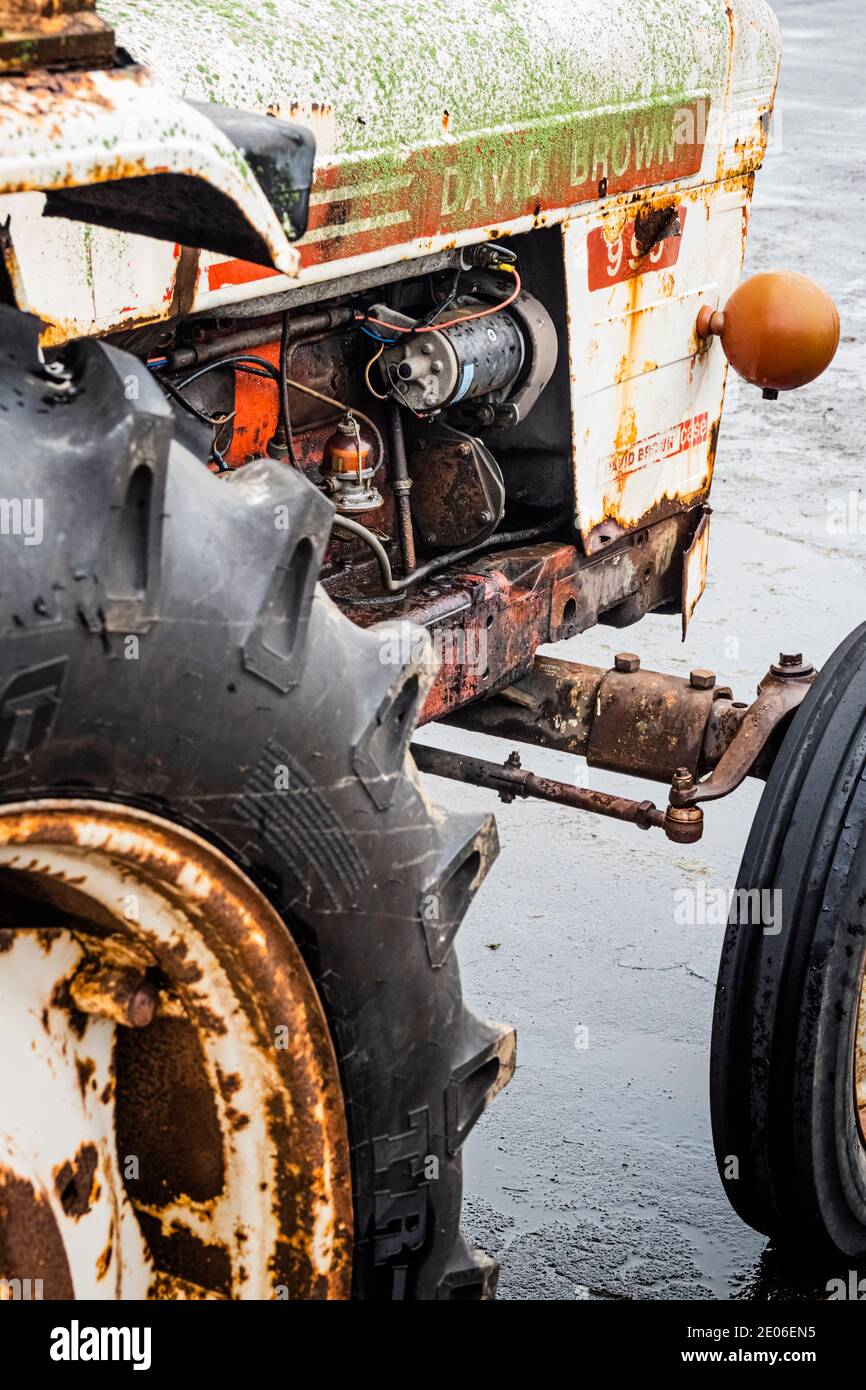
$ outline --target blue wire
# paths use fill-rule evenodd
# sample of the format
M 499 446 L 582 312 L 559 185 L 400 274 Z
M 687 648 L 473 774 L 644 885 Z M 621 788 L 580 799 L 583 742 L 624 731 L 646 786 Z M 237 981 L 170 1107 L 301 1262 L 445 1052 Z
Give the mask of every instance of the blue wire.
M 360 330 L 375 341 L 379 343 L 387 344 L 393 344 L 399 341 L 398 339 L 385 339 L 374 333 L 364 326 L 359 324 Z

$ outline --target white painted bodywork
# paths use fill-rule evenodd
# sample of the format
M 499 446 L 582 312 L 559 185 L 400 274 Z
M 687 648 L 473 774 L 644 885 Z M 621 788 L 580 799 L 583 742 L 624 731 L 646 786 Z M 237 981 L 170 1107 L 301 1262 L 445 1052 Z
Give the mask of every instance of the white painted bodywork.
M 709 446 L 721 413 L 728 364 L 720 349 L 696 338 L 695 325 L 701 305 L 722 306 L 739 283 L 752 182 L 744 179 L 680 195 L 685 220 L 676 262 L 667 269 L 648 268 L 640 275 L 607 288 L 589 288 L 587 242 L 594 231 L 601 231 L 615 264 L 622 248 L 623 214 L 598 212 L 565 222 L 563 230 L 569 320 L 582 326 L 570 339 L 571 396 L 578 522 L 588 548 L 598 552 L 624 529 L 632 529 L 668 499 L 695 497 L 710 491 L 713 451 Z
M 673 504 L 698 502 L 708 493 L 727 368 L 720 347 L 699 345 L 693 328 L 701 303 L 723 304 L 740 277 L 752 179 L 764 156 L 780 58 L 779 28 L 765 0 L 668 0 L 642 7 L 629 0 L 512 0 L 505 19 L 495 0 L 482 0 L 470 7 L 423 0 L 411 13 L 388 0 L 277 0 L 269 7 L 240 3 L 230 13 L 196 0 L 106 1 L 102 8 L 125 44 L 181 96 L 232 104 L 310 123 L 319 143 L 308 234 L 301 240 L 298 279 L 205 252 L 199 256 L 188 311 L 204 312 L 503 235 L 518 236 L 540 226 L 560 225 L 567 287 L 577 525 L 590 550 Z M 48 321 L 47 342 L 165 319 L 173 312 L 180 248 L 122 234 L 41 220 L 39 194 L 0 197 L 0 214 L 9 216 L 21 305 Z M 688 211 L 676 263 L 659 269 L 650 258 L 634 277 L 605 290 L 588 284 L 588 245 L 600 233 L 611 248 L 642 202 L 651 207 L 675 203 Z M 699 128 L 658 142 L 653 170 L 639 154 L 654 114 L 664 107 Z
M 27 307 L 75 326 L 88 298 L 81 290 L 95 288 L 94 264 L 89 254 L 82 255 L 83 235 L 69 237 L 68 228 L 41 219 L 44 190 L 79 187 L 156 173 L 190 175 L 210 185 L 230 200 L 266 243 L 274 265 L 287 276 L 297 273 L 299 253 L 290 245 L 285 230 L 241 154 L 213 122 L 141 68 L 127 67 L 87 74 L 78 82 L 53 83 L 47 74 L 0 78 L 0 192 L 0 205 L 10 218 L 10 232 Z M 98 237 L 104 254 L 99 269 L 100 293 L 118 309 L 117 295 L 135 272 L 133 259 L 144 239 L 104 230 Z M 157 263 L 164 286 L 172 283 L 164 255 Z M 56 272 L 47 283 L 41 272 L 50 257 Z

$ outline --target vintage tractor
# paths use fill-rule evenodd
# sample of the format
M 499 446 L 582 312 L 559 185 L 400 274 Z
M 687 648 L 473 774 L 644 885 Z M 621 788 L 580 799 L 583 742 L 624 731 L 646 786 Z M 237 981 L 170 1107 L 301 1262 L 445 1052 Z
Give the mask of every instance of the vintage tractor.
M 540 645 L 662 611 L 689 621 L 706 581 L 712 478 L 728 361 L 768 397 L 808 382 L 832 361 L 840 329 L 834 306 L 809 280 L 762 274 L 738 288 L 754 177 L 765 151 L 780 59 L 779 28 L 765 0 L 476 0 L 472 6 L 380 0 L 102 0 L 0 0 L 0 880 L 0 1288 L 50 1297 L 472 1299 L 493 1293 L 497 1267 L 460 1237 L 461 1145 L 515 1065 L 514 1032 L 476 1017 L 463 1003 L 454 943 L 462 917 L 497 853 L 494 818 L 447 817 L 428 799 L 417 769 L 620 819 L 683 844 L 700 838 L 705 806 L 752 775 L 767 779 L 724 944 L 712 1054 L 712 1113 L 722 1181 L 741 1216 L 771 1236 L 866 1255 L 866 914 L 866 627 L 855 632 L 819 674 L 796 652 L 775 659 L 749 706 L 701 669 L 687 681 L 646 670 L 627 652 L 608 671 L 535 656 Z M 485 733 L 559 749 L 669 787 L 661 806 L 558 783 L 483 758 Z M 477 759 L 410 745 L 417 723 L 445 719 L 479 733 Z

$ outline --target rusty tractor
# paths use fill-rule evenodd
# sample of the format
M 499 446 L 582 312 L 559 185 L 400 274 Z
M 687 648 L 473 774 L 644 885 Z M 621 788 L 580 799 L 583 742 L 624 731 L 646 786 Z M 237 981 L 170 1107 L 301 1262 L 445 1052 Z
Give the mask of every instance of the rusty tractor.
M 620 819 L 677 844 L 696 842 L 714 803 L 753 776 L 766 780 L 723 950 L 712 1051 L 712 1116 L 722 1181 L 742 1218 L 775 1237 L 866 1254 L 866 1039 L 864 889 L 866 630 L 855 632 L 820 673 L 798 652 L 774 654 L 750 704 L 704 669 L 684 680 L 646 669 L 624 650 L 609 671 L 536 654 L 599 623 L 623 629 L 653 611 L 689 623 L 707 580 L 711 485 L 728 364 L 768 397 L 805 385 L 831 363 L 840 335 L 835 306 L 810 280 L 777 271 L 739 284 L 754 179 L 766 148 L 780 59 L 779 29 L 766 0 L 570 0 L 415 4 L 290 0 L 229 8 L 199 0 L 0 0 L 0 881 L 0 1008 L 0 1277 L 6 1290 L 38 1278 L 47 1298 L 468 1299 L 492 1296 L 497 1266 L 460 1236 L 461 1145 L 515 1065 L 514 1031 L 477 1017 L 462 1000 L 455 944 L 460 921 L 498 851 L 493 817 L 445 816 L 427 799 L 418 771 Z M 559 783 L 484 756 L 486 734 L 559 750 L 663 786 L 658 804 Z M 445 720 L 478 734 L 478 757 L 411 743 L 416 725 Z M 781 892 L 785 921 L 770 934 L 749 908 Z

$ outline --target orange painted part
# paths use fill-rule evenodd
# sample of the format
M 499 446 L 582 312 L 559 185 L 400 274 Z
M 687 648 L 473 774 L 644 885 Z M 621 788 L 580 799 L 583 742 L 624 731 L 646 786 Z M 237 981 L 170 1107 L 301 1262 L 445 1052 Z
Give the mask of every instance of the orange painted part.
M 647 253 L 641 254 L 636 238 L 636 219 L 632 218 L 626 222 L 616 241 L 608 241 L 603 228 L 595 228 L 587 234 L 587 248 L 588 285 L 591 292 L 606 290 L 617 284 L 639 277 L 648 272 L 659 271 L 673 267 L 678 261 L 689 207 L 683 205 L 678 208 L 681 235 L 669 237 L 659 242 Z
M 737 373 L 749 382 L 766 390 L 786 391 L 805 386 L 823 373 L 834 359 L 840 340 L 840 318 L 834 302 L 824 290 L 809 278 L 794 272 L 767 272 L 756 275 L 739 286 L 725 305 L 720 324 L 710 324 L 710 332 L 719 326 L 723 350 Z
M 251 283 L 271 277 L 279 276 L 280 272 L 275 269 L 242 260 L 234 259 L 211 265 L 207 268 L 207 283 L 209 291 L 214 291 L 226 285 L 238 285 Z
M 278 388 L 275 382 L 240 371 L 235 374 L 235 416 L 231 441 L 223 456 L 231 467 L 237 467 L 255 457 L 263 456 L 278 424 L 279 416 Z M 279 367 L 280 345 L 278 340 L 250 350 L 257 356 L 263 357 Z
M 556 136 L 549 146 L 539 144 L 539 134 L 529 125 L 483 132 L 475 139 L 456 142 L 444 152 L 427 146 L 407 151 L 405 158 L 386 172 L 400 175 L 385 180 L 374 156 L 362 155 L 317 167 L 313 192 L 321 196 L 309 206 L 309 230 L 319 233 L 314 240 L 301 239 L 298 246 L 302 267 L 379 252 L 387 247 L 471 230 L 474 203 L 484 208 L 484 230 L 524 217 L 531 217 L 652 186 L 668 184 L 700 172 L 711 101 L 705 97 L 686 103 L 671 101 L 656 108 L 651 116 L 622 114 L 613 132 L 611 115 L 575 113 L 556 125 Z M 627 149 L 627 163 L 620 171 L 611 168 L 600 193 L 598 164 L 589 159 L 589 148 L 608 149 Z M 637 152 L 653 123 L 668 120 L 670 131 L 690 129 L 693 138 L 656 144 L 653 137 L 640 159 Z M 527 171 L 523 179 L 513 183 L 518 168 Z M 533 167 L 544 176 L 530 177 Z
M 479 240 L 518 218 L 533 217 L 542 226 L 548 213 L 642 189 L 658 187 L 694 176 L 701 170 L 711 102 L 704 96 L 687 103 L 670 101 L 649 114 L 623 115 L 612 133 L 610 115 L 576 113 L 557 124 L 556 137 L 547 149 L 531 125 L 491 131 L 441 149 L 426 146 L 408 151 L 404 158 L 385 169 L 379 156 L 364 153 L 317 167 L 307 228 L 316 238 L 301 238 L 297 246 L 302 268 L 369 255 L 409 242 L 431 240 L 473 230 L 473 208 L 484 207 Z M 207 288 L 254 282 L 276 272 L 241 261 L 231 261 L 208 268 Z M 600 192 L 599 165 L 588 158 L 590 148 L 610 150 L 612 144 L 629 152 L 626 167 L 610 171 Z M 669 120 L 671 132 L 691 130 L 693 139 L 656 142 L 653 132 L 659 120 Z M 748 151 L 757 163 L 763 153 Z

